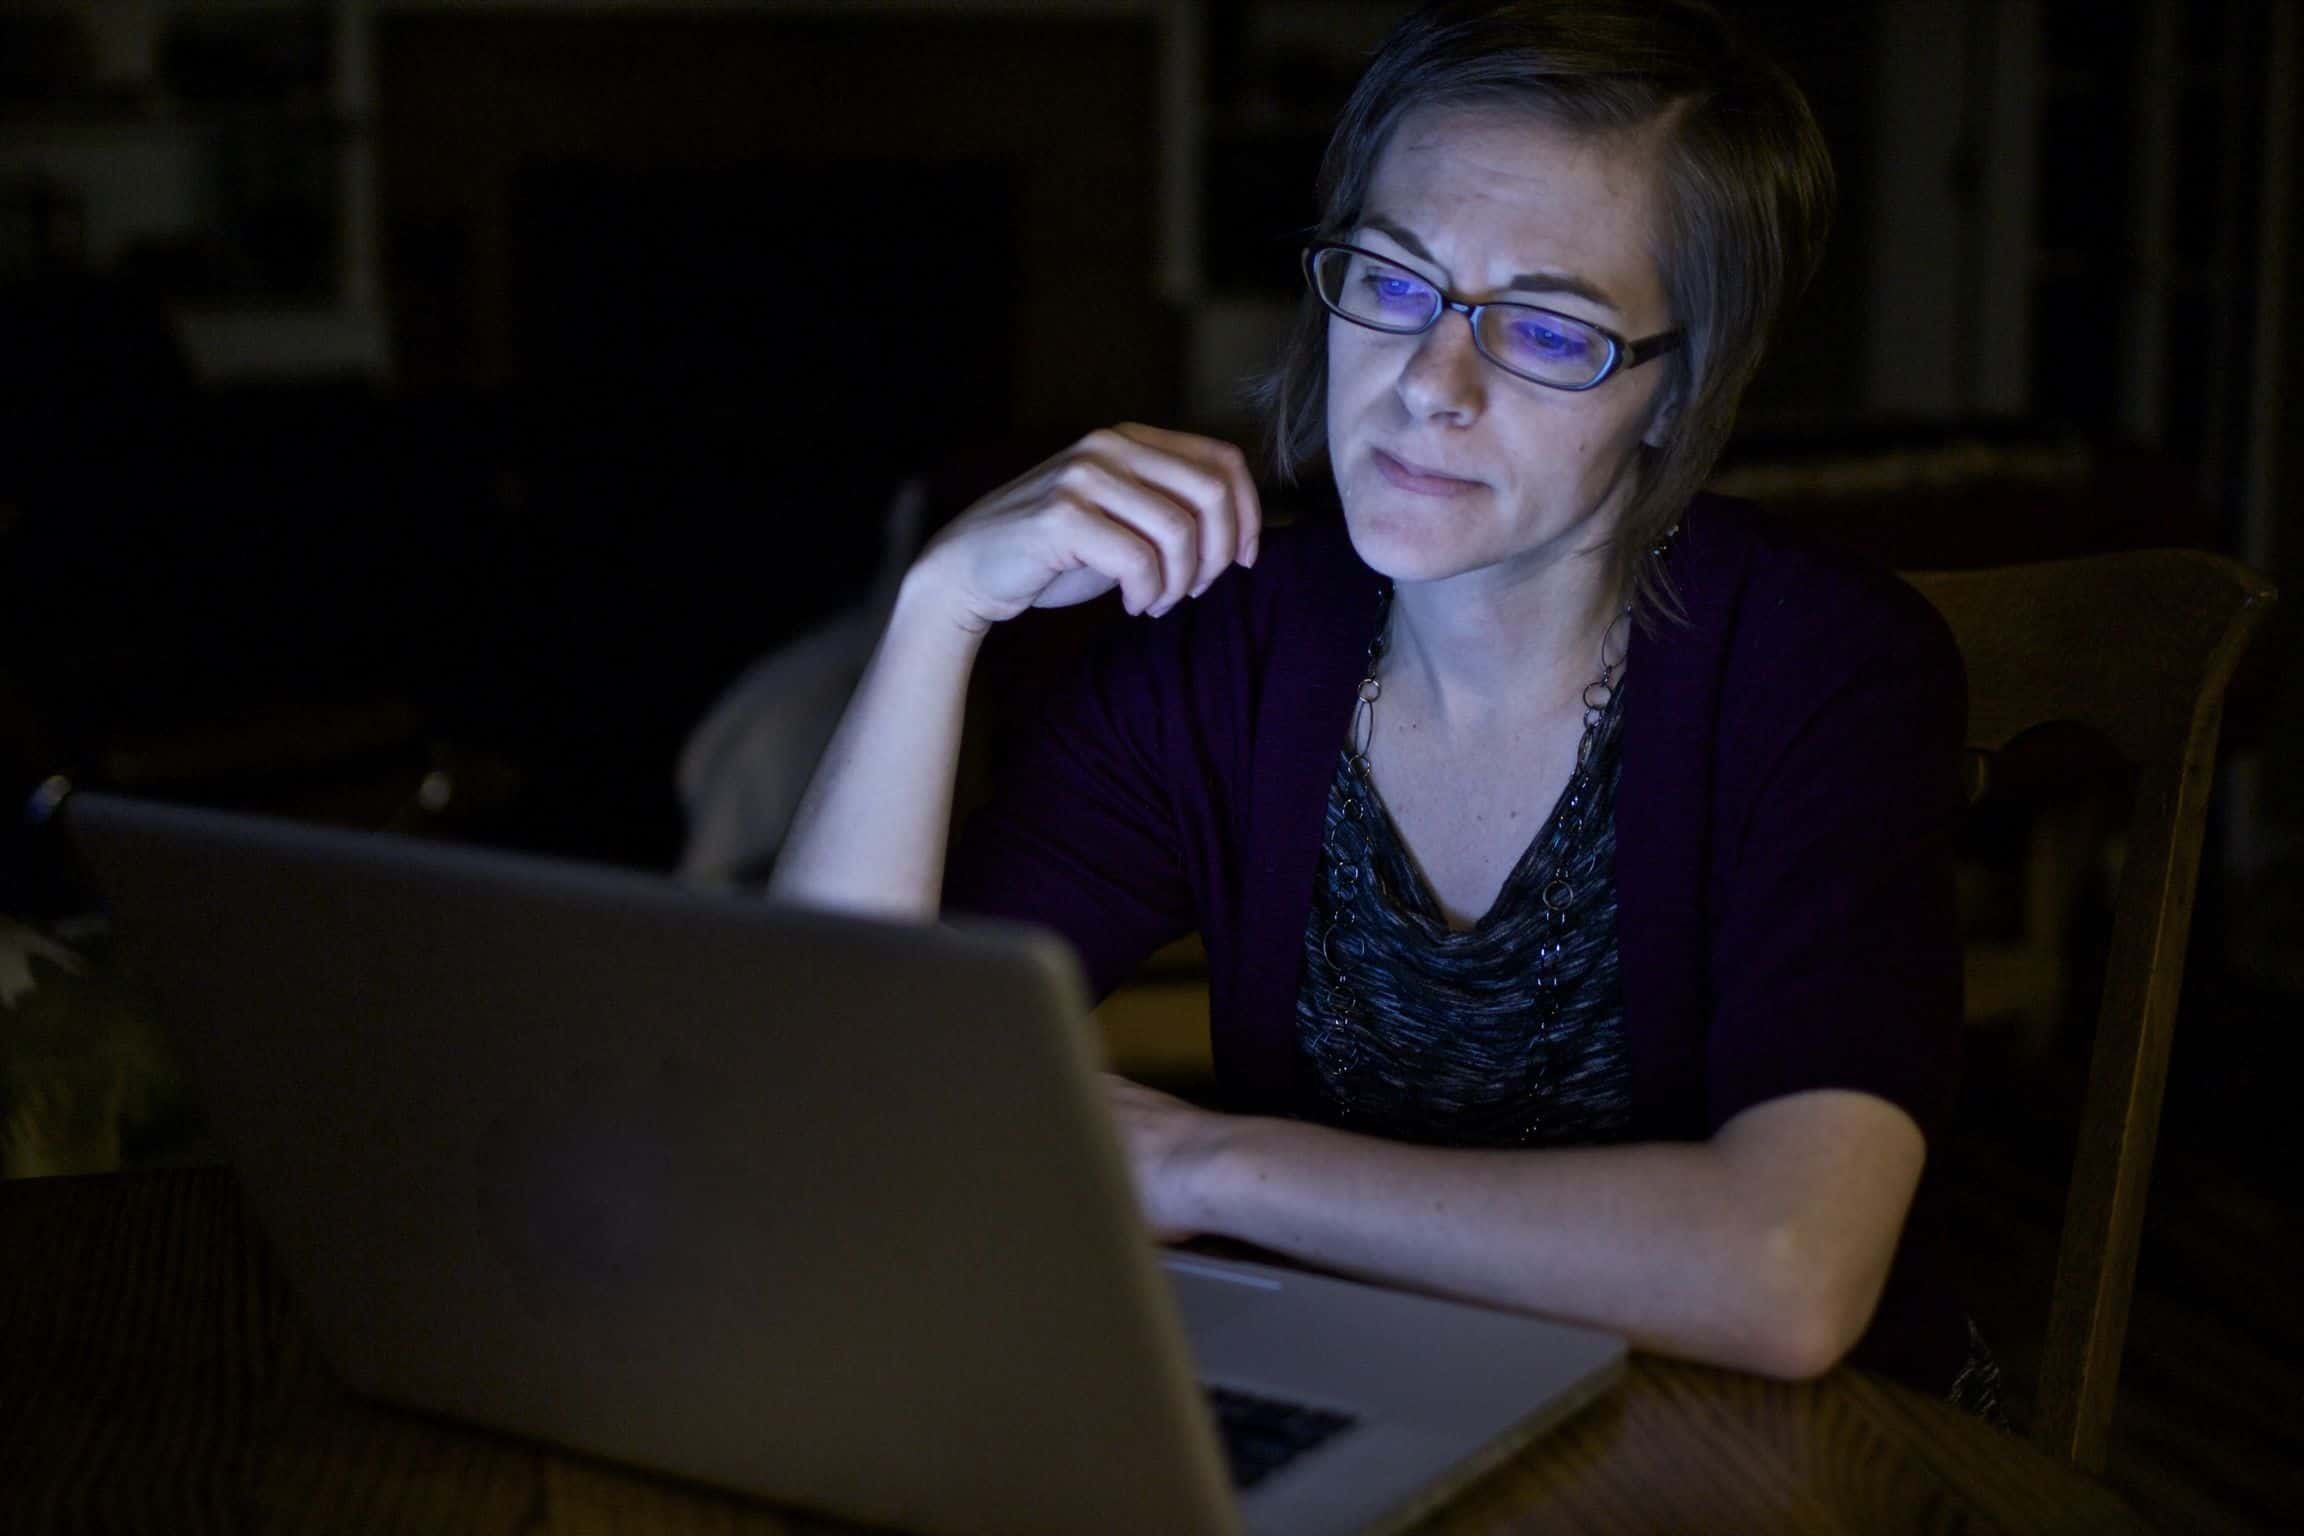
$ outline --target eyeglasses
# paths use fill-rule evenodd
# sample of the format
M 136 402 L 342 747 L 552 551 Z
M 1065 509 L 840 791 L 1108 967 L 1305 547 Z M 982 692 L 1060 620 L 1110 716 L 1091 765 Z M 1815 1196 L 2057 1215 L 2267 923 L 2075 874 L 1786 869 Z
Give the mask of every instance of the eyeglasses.
M 1428 279 L 1395 261 L 1343 243 L 1320 243 L 1305 249 L 1302 265 L 1313 293 L 1332 313 L 1356 324 L 1388 334 L 1408 335 L 1426 332 L 1450 309 L 1466 316 L 1479 354 L 1510 374 L 1552 388 L 1577 392 L 1594 388 L 1622 369 L 1635 367 L 1680 347 L 1685 334 L 1677 329 L 1633 342 L 1595 324 L 1535 306 L 1506 302 L 1472 304 L 1447 295 Z

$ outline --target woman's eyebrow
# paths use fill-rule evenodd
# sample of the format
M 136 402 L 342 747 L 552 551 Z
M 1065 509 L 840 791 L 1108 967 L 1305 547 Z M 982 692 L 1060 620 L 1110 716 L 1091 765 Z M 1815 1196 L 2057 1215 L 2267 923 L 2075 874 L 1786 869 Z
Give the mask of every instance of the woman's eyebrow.
M 1555 270 L 1517 274 L 1507 282 L 1501 291 L 1576 296 L 1620 316 L 1624 312 L 1601 288 L 1576 275 Z M 1414 233 L 1396 221 L 1380 214 L 1369 214 L 1359 220 L 1362 227 L 1383 233 L 1415 257 L 1437 268 L 1442 265 Z

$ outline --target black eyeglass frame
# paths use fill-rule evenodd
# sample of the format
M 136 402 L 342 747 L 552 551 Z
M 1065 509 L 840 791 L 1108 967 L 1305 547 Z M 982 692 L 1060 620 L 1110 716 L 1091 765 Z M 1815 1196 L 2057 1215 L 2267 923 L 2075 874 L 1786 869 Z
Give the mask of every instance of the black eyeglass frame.
M 1300 261 L 1309 290 L 1327 311 L 1349 322 L 1383 334 L 1418 335 L 1429 331 L 1450 310 L 1466 316 L 1475 348 L 1485 360 L 1513 377 L 1563 392 L 1583 392 L 1598 387 L 1620 372 L 1677 350 L 1685 339 L 1685 331 L 1678 328 L 1635 341 L 1593 321 L 1517 301 L 1470 302 L 1457 298 L 1426 278 L 1438 302 L 1428 319 L 1415 326 L 1387 326 L 1344 311 L 1324 293 L 1317 275 L 1317 261 L 1326 251 L 1341 250 L 1424 277 L 1406 262 L 1341 241 L 1321 241 L 1304 247 Z M 1481 337 L 1480 315 L 1491 308 L 1531 312 L 1580 326 L 1599 334 L 1610 346 L 1608 359 L 1593 378 L 1584 384 L 1562 384 L 1536 377 L 1499 360 L 1489 352 Z

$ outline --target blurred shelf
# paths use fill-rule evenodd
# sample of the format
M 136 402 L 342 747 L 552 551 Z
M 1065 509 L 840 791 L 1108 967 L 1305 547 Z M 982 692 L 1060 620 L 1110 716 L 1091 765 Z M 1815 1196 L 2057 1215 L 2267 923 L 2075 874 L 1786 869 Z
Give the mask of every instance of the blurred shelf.
M 390 338 L 385 316 L 380 310 L 337 305 L 281 303 L 179 308 L 174 318 L 197 377 L 208 383 L 241 383 L 269 379 L 355 376 L 380 379 L 390 372 Z
M 101 5 L 0 1 L 0 212 L 6 213 L 0 271 L 24 278 L 75 272 L 130 278 L 140 290 L 166 297 L 189 361 L 204 382 L 382 376 L 390 359 L 378 291 L 369 41 L 374 6 L 364 0 L 111 0 Z

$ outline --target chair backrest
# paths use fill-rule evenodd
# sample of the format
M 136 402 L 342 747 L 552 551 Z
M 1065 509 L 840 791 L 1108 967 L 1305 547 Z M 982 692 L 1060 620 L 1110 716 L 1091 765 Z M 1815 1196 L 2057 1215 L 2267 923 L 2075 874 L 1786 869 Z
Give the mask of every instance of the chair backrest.
M 2276 595 L 2271 584 L 2238 562 L 2196 551 L 2147 551 L 1976 571 L 1906 573 L 1951 625 L 1968 672 L 1972 795 L 1983 791 L 1992 755 L 2035 727 L 2072 723 L 2101 735 L 2135 772 L 2136 787 L 2070 1195 L 2067 1200 L 2032 1437 L 2047 1452 L 2093 1473 L 2103 1470 L 2196 883 L 2225 687 L 2250 636 Z

